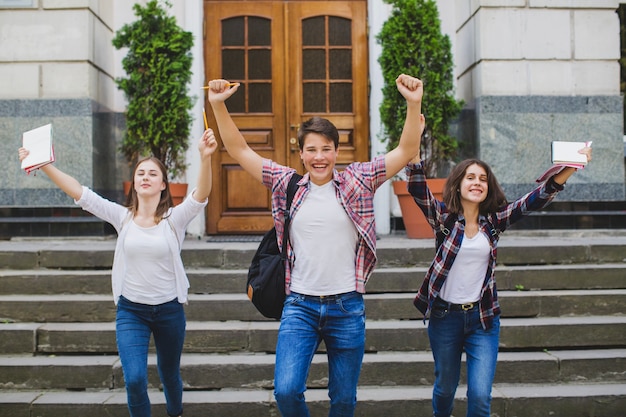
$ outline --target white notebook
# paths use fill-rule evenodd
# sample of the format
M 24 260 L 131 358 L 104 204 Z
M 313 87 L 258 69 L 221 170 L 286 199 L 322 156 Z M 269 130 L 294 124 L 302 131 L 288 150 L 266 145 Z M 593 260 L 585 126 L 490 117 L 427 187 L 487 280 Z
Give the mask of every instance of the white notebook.
M 557 174 L 566 167 L 572 167 L 578 169 L 583 169 L 587 164 L 587 155 L 577 152 L 587 146 L 591 146 L 592 142 L 580 142 L 554 141 L 551 144 L 551 157 L 553 165 L 542 174 L 536 181 L 540 183 Z
M 22 136 L 23 146 L 29 151 L 29 155 L 23 160 L 20 167 L 28 173 L 39 168 L 55 161 L 52 139 L 52 124 L 49 124 L 24 132 Z
M 578 152 L 578 151 L 586 147 L 586 142 L 552 141 L 552 164 L 579 164 L 583 166 L 587 165 L 587 156 Z

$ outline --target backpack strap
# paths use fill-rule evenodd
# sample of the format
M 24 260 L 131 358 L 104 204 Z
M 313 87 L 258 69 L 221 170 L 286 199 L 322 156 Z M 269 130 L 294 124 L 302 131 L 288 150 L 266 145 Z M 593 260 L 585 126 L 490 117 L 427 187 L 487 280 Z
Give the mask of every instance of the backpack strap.
M 489 226 L 491 238 L 493 240 L 498 240 L 499 236 L 500 233 L 504 231 L 499 229 L 494 226 L 492 215 L 488 215 L 487 217 L 487 221 Z
M 284 212 L 284 222 L 285 220 L 284 228 L 282 244 L 281 253 L 281 258 L 286 259 L 287 242 L 289 238 L 290 214 L 290 210 L 292 203 L 293 199 L 298 188 L 297 182 L 302 178 L 302 175 L 294 172 L 288 183 L 287 192 L 286 196 L 287 200 L 286 208 Z
M 457 219 L 457 215 L 450 213 L 444 222 L 440 224 L 439 228 L 436 232 L 436 252 L 442 244 L 445 239 L 450 233 Z M 493 241 L 498 239 L 499 235 L 502 231 L 495 227 L 491 215 L 487 215 L 487 222 L 489 229 L 490 235 L 490 239 Z
M 442 244 L 445 239 L 450 233 L 455 224 L 457 219 L 457 214 L 449 213 L 444 222 L 439 225 L 439 229 L 436 232 L 436 252 Z

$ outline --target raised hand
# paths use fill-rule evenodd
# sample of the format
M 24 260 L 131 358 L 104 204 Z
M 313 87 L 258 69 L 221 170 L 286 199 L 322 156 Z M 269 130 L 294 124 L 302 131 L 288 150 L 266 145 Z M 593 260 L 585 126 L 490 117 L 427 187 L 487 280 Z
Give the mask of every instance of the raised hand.
M 398 90 L 407 101 L 412 102 L 419 102 L 421 103 L 424 91 L 423 87 L 423 83 L 420 79 L 405 74 L 401 74 L 396 78 L 396 83 Z
M 240 84 L 238 83 L 231 83 L 225 80 L 221 79 L 211 80 L 208 86 L 208 98 L 211 103 L 223 102 L 231 96 L 237 91 Z
M 20 147 L 18 150 L 18 154 L 19 160 L 20 162 L 24 160 L 29 154 L 29 152 L 26 148 Z
M 210 127 L 209 129 L 205 130 L 202 136 L 199 141 L 198 146 L 201 158 L 209 157 L 214 153 L 218 145 L 217 140 L 213 131 Z

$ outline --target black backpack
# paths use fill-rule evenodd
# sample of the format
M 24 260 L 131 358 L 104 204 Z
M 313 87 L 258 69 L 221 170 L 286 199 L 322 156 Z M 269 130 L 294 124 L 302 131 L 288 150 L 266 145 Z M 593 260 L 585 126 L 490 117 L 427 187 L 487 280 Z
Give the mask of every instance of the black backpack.
M 279 250 L 275 227 L 266 232 L 252 260 L 248 273 L 246 289 L 248 297 L 260 313 L 269 318 L 280 319 L 285 298 L 285 267 L 287 244 L 289 238 L 290 216 L 290 207 L 297 188 L 297 182 L 303 177 L 295 172 L 290 179 L 287 190 L 287 205 L 284 214 L 285 223 L 282 250 Z

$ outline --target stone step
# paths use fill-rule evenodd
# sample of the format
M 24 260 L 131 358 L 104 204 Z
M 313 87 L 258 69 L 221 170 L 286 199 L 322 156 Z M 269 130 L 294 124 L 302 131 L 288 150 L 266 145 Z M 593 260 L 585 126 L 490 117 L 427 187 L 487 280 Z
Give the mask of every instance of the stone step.
M 508 351 L 555 349 L 618 348 L 626 347 L 626 316 L 621 315 L 605 316 L 576 316 L 533 318 L 502 318 L 501 323 L 501 333 L 500 344 L 501 350 Z M 97 322 L 93 323 L 0 323 L 0 354 L 113 354 L 117 352 L 115 340 L 115 322 Z M 185 348 L 186 353 L 274 352 L 279 322 L 273 321 L 243 322 L 239 321 L 188 321 L 187 326 Z M 425 351 L 429 349 L 426 325 L 420 320 L 367 320 L 366 352 L 400 351 L 404 352 Z
M 626 302 L 626 289 L 613 289 L 611 290 L 556 290 L 534 291 L 499 291 L 499 298 L 502 309 L 502 317 L 545 317 L 565 315 L 610 315 L 620 313 Z M 14 322 L 94 322 L 113 321 L 115 317 L 115 306 L 110 295 L 71 294 L 45 295 L 0 295 L 0 318 L 5 321 Z M 185 308 L 187 319 L 194 321 L 219 321 L 232 320 L 249 321 L 268 320 L 256 310 L 245 294 L 189 294 L 189 303 Z M 368 318 L 374 320 L 418 320 L 423 317 L 413 304 L 414 294 L 410 293 L 365 294 L 366 311 Z
M 617 383 L 626 383 L 626 372 L 621 365 L 626 362 L 626 349 L 592 349 L 588 350 L 549 350 L 538 352 L 500 352 L 495 383 L 520 384 L 549 384 L 574 382 Z M 96 356 L 64 356 L 0 355 L 0 372 L 3 376 L 0 386 L 0 390 L 51 390 L 117 389 L 125 387 L 118 355 Z M 181 369 L 185 390 L 256 389 L 273 389 L 273 378 L 275 354 L 191 354 L 183 353 Z M 409 386 L 432 385 L 434 381 L 432 356 L 430 352 L 386 352 L 365 354 L 359 382 L 361 386 Z M 327 359 L 325 354 L 316 354 L 313 360 L 307 384 L 309 388 L 327 388 Z M 149 355 L 149 387 L 159 388 L 160 382 L 156 367 L 156 355 Z M 465 366 L 460 381 L 465 384 Z
M 537 233 L 505 232 L 500 239 L 497 275 L 499 294 L 503 309 L 500 354 L 494 390 L 493 414 L 502 417 L 568 416 L 623 417 L 626 406 L 626 310 L 626 233 L 615 231 Z M 110 287 L 110 271 L 115 239 L 51 240 L 0 242 L 0 364 L 0 415 L 22 417 L 127 416 L 126 397 L 115 341 L 114 309 Z M 190 303 L 186 308 L 188 320 L 182 370 L 185 386 L 185 416 L 278 416 L 272 393 L 274 353 L 278 324 L 259 315 L 244 294 L 247 268 L 259 242 L 210 242 L 187 239 L 184 244 L 183 257 L 191 283 Z M 426 325 L 411 303 L 434 253 L 434 241 L 383 236 L 378 242 L 379 265 L 368 285 L 366 353 L 361 374 L 357 416 L 432 415 L 431 400 L 433 372 Z M 307 394 L 313 415 L 327 415 L 326 356 L 318 353 L 313 361 Z M 165 414 L 152 348 L 149 362 L 151 394 L 155 416 Z M 456 415 L 465 415 L 464 387 L 459 388 Z
M 604 263 L 600 264 L 534 265 L 518 266 L 498 265 L 496 273 L 498 290 L 523 290 L 602 289 L 625 288 L 626 263 Z M 19 294 L 111 294 L 111 270 L 68 270 L 50 269 L 0 270 L 0 295 Z M 190 283 L 190 292 L 198 294 L 244 293 L 248 269 L 186 268 Z M 382 267 L 376 269 L 367 285 L 367 293 L 412 292 L 417 291 L 427 270 L 427 267 Z
M 568 231 L 560 234 L 555 232 L 548 234 L 535 233 L 530 235 L 519 232 L 504 233 L 500 239 L 498 251 L 498 262 L 503 265 L 526 265 L 604 263 L 623 263 L 626 257 L 626 234 L 621 231 Z M 71 240 L 0 241 L 0 265 L 7 269 L 111 269 L 115 239 Z M 259 242 L 208 242 L 200 240 L 188 239 L 184 242 L 182 254 L 186 268 L 204 268 L 247 269 Z M 434 241 L 430 239 L 410 239 L 394 236 L 383 236 L 377 242 L 377 255 L 379 259 L 379 267 L 429 266 L 434 254 Z
M 501 417 L 535 417 L 556 416 L 573 417 L 584 416 L 623 417 L 626 406 L 626 383 L 569 383 L 548 385 L 516 384 L 495 384 L 493 388 L 492 414 Z M 127 417 L 126 396 L 124 390 L 102 390 L 94 392 L 37 391 L 0 392 L 0 415 L 15 417 L 85 417 Z M 207 416 L 274 417 L 278 414 L 271 390 L 245 390 L 191 391 L 184 393 L 185 417 Z M 357 394 L 358 400 L 356 415 L 363 417 L 402 417 L 420 415 L 426 416 L 432 414 L 431 401 L 432 388 L 411 386 L 379 387 L 361 386 Z M 326 415 L 328 411 L 327 389 L 310 389 L 305 393 L 312 416 Z M 152 388 L 149 393 L 153 415 L 164 415 L 164 400 L 162 392 Z M 466 403 L 464 396 L 467 387 L 459 386 L 455 408 L 455 415 L 465 415 Z

